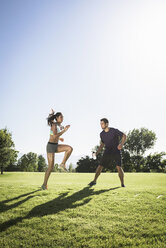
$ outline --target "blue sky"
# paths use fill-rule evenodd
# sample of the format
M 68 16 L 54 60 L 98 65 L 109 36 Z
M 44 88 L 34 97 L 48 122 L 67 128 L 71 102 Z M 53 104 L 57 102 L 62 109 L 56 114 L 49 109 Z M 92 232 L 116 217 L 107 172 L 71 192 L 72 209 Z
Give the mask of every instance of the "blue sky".
M 71 124 L 71 128 L 64 135 L 65 143 L 72 145 L 74 149 L 73 156 L 84 155 L 90 155 L 93 147 L 99 143 L 100 119 L 106 116 L 110 121 L 110 126 L 115 127 L 125 132 L 137 128 L 145 127 L 155 132 L 158 139 L 152 152 L 166 150 L 165 142 L 166 138 L 165 125 L 166 107 L 166 35 L 165 31 L 166 21 L 166 1 L 132 1 L 80 0 L 74 1 L 38 0 L 18 1 L 0 0 L 0 28 L 1 32 L 0 47 L 0 111 L 1 115 L 0 122 L 0 128 L 7 127 L 12 133 L 16 148 L 23 154 L 31 151 L 41 154 L 46 153 L 45 149 L 49 136 L 49 128 L 46 123 L 46 118 L 51 108 L 62 112 L 64 116 L 64 124 Z

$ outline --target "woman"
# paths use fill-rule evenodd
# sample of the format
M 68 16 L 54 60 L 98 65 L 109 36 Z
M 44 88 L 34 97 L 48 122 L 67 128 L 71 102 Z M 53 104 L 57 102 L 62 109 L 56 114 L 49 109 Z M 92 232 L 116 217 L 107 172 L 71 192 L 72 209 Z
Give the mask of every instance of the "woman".
M 48 125 L 51 127 L 50 132 L 50 138 L 46 148 L 47 149 L 48 167 L 48 168 L 45 173 L 45 176 L 43 185 L 41 186 L 43 190 L 47 189 L 47 182 L 51 172 L 53 170 L 54 164 L 54 154 L 56 153 L 65 152 L 63 160 L 61 164 L 60 163 L 60 168 L 65 169 L 63 170 L 67 171 L 66 166 L 66 162 L 68 158 L 69 158 L 71 154 L 73 149 L 71 146 L 67 145 L 59 145 L 58 142 L 60 139 L 63 143 L 64 139 L 59 137 L 69 129 L 70 125 L 68 125 L 64 128 L 61 124 L 63 121 L 63 117 L 62 113 L 58 112 L 55 114 L 54 110 L 52 110 L 51 115 L 50 113 L 47 119 L 48 121 Z

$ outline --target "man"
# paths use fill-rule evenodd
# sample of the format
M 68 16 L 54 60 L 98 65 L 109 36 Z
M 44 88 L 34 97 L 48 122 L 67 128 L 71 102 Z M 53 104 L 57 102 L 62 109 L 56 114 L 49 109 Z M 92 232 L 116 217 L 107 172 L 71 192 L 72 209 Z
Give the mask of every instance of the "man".
M 126 140 L 126 135 L 117 129 L 109 127 L 108 128 L 109 123 L 107 119 L 105 118 L 104 118 L 100 120 L 101 127 L 103 130 L 100 134 L 101 142 L 99 147 L 96 153 L 96 157 L 98 154 L 103 148 L 105 145 L 105 148 L 104 153 L 99 166 L 97 167 L 95 176 L 93 181 L 89 183 L 89 186 L 92 186 L 96 184 L 97 179 L 99 176 L 103 168 L 109 168 L 109 164 L 111 163 L 115 163 L 116 167 L 117 168 L 122 187 L 125 187 L 124 182 L 124 173 L 122 168 L 121 167 L 121 150 Z

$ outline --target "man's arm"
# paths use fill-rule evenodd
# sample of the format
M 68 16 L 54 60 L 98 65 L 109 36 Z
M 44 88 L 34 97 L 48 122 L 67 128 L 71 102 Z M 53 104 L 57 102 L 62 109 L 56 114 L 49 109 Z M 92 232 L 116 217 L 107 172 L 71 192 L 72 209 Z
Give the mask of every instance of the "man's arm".
M 96 153 L 97 156 L 103 148 L 104 147 L 104 143 L 101 141 L 100 140 L 100 145 Z
M 122 149 L 127 137 L 124 133 L 123 135 L 120 143 L 118 146 L 118 149 L 121 150 Z

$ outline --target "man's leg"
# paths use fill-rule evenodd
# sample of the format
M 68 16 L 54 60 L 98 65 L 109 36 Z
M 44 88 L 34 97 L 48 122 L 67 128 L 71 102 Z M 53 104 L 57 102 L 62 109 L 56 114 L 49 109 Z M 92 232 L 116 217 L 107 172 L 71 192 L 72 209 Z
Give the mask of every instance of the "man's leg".
M 95 176 L 93 181 L 92 181 L 87 185 L 92 186 L 96 184 L 96 181 L 100 174 L 103 168 L 103 166 L 99 165 L 96 170 Z
M 116 168 L 117 168 L 119 177 L 121 182 L 121 186 L 124 187 L 124 172 L 122 168 L 120 168 L 122 167 L 117 165 Z
M 96 170 L 95 176 L 93 181 L 96 182 L 98 177 L 99 177 L 100 174 L 103 168 L 103 166 L 99 165 Z

